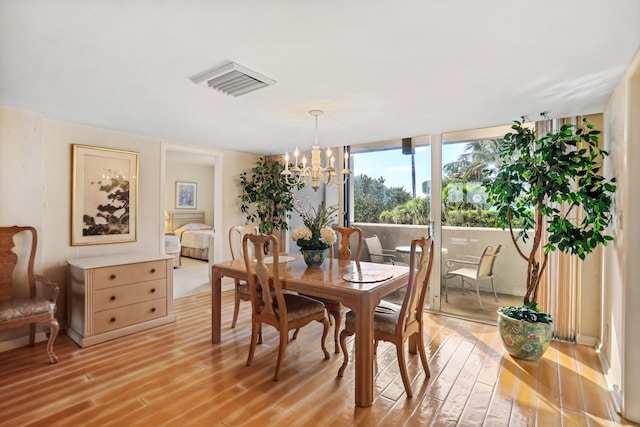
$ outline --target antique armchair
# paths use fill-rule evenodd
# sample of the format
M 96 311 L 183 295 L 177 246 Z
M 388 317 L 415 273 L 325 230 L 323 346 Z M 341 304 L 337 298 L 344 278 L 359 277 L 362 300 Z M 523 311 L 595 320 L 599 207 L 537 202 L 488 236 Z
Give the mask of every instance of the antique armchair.
M 14 226 L 10 227 L 0 227 L 0 331 L 12 329 L 30 325 L 29 342 L 32 347 L 35 342 L 36 323 L 50 328 L 47 346 L 48 357 L 53 365 L 59 360 L 52 349 L 59 330 L 59 326 L 55 317 L 57 296 L 59 292 L 58 286 L 50 282 L 45 276 L 34 274 L 34 266 L 37 244 L 37 233 L 35 228 L 27 226 Z M 50 299 L 46 299 L 42 296 L 38 296 L 37 283 L 49 289 L 51 294 Z M 20 279 L 24 280 L 26 286 L 20 286 Z M 16 249 L 16 240 L 26 245 L 20 244 Z M 23 235 L 27 235 L 28 239 L 22 239 Z M 26 293 L 21 290 L 26 287 Z

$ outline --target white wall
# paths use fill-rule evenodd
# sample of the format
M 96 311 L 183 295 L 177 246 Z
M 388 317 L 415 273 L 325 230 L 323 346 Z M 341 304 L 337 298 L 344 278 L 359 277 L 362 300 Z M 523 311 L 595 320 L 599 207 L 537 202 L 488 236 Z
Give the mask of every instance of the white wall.
M 215 175 L 220 178 L 220 202 L 216 206 L 221 227 L 226 228 L 233 224 L 245 222 L 238 204 L 238 174 L 255 163 L 256 155 L 165 141 L 49 119 L 37 113 L 0 107 L 0 225 L 32 225 L 38 230 L 39 244 L 36 263 L 36 271 L 47 275 L 61 287 L 57 316 L 64 326 L 66 322 L 66 304 L 67 260 L 79 257 L 141 252 L 161 253 L 163 247 L 165 180 L 165 149 L 192 151 L 216 157 L 220 162 Z M 76 143 L 139 152 L 138 225 L 136 242 L 83 246 L 70 246 L 71 192 L 71 145 Z M 221 259 L 229 256 L 228 248 L 222 245 L 215 257 Z M 0 343 L 13 334 L 1 333 Z
M 175 152 L 168 152 L 165 176 L 165 209 L 167 212 L 178 211 L 201 211 L 205 213 L 205 223 L 214 226 L 214 175 L 215 169 L 213 165 L 198 164 L 194 158 L 191 164 L 188 158 L 181 156 L 179 161 L 171 161 L 171 154 Z M 196 189 L 196 209 L 177 209 L 175 201 L 176 197 L 176 181 L 187 182 L 193 182 L 197 184 Z
M 615 241 L 603 250 L 603 273 L 601 357 L 607 378 L 616 400 L 622 411 L 622 415 L 631 420 L 640 421 L 640 344 L 637 327 L 640 322 L 640 288 L 638 282 L 640 275 L 640 263 L 635 259 L 640 250 L 640 223 L 635 219 L 640 211 L 640 194 L 636 188 L 640 180 L 640 52 L 612 96 L 605 111 L 605 134 L 606 148 L 612 153 L 605 165 L 605 174 L 616 177 L 618 186 L 616 197 L 616 221 L 613 227 Z

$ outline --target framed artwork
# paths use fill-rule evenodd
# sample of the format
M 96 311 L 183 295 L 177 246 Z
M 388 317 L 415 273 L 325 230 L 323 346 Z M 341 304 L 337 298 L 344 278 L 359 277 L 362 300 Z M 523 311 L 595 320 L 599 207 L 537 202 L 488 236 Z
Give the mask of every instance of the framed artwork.
M 181 209 L 195 209 L 197 206 L 197 183 L 190 182 L 176 181 L 176 192 L 175 196 L 176 204 L 176 208 Z
M 130 242 L 137 241 L 137 218 L 139 154 L 135 152 L 73 144 L 72 149 L 71 246 Z

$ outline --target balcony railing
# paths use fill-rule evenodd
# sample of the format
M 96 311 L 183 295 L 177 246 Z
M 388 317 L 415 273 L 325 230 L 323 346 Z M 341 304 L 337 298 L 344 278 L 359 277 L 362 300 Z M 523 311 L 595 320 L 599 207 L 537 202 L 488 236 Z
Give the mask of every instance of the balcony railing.
M 494 281 L 497 293 L 516 296 L 523 296 L 525 290 L 526 264 L 515 250 L 508 231 L 494 228 L 459 227 L 442 227 L 442 247 L 447 249 L 442 253 L 442 271 L 446 272 L 446 259 L 460 259 L 465 255 L 472 255 L 479 256 L 487 245 L 493 245 L 502 244 L 502 249 L 495 261 L 494 270 Z M 397 247 L 409 245 L 412 239 L 421 237 L 429 234 L 429 227 L 422 225 L 355 223 L 353 225 L 362 229 L 365 237 L 378 235 L 384 249 L 393 250 Z M 450 280 L 449 289 L 460 287 L 460 280 Z M 408 262 L 407 254 L 397 253 L 395 257 L 404 262 Z M 368 254 L 363 250 L 362 260 L 368 260 Z M 531 239 L 526 243 L 531 244 Z

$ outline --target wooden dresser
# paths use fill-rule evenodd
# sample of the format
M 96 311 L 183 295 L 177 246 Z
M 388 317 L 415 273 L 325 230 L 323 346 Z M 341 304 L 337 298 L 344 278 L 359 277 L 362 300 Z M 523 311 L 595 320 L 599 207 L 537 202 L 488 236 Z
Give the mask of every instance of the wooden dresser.
M 69 301 L 69 326 L 66 334 L 83 348 L 92 345 L 176 321 L 173 312 L 173 258 L 162 254 L 129 254 L 125 255 L 82 258 L 68 260 L 70 287 L 68 291 Z

